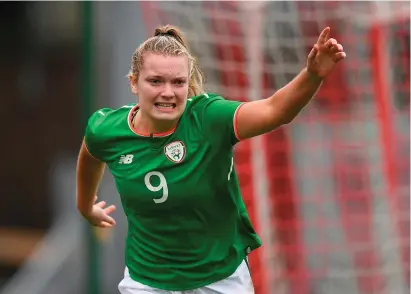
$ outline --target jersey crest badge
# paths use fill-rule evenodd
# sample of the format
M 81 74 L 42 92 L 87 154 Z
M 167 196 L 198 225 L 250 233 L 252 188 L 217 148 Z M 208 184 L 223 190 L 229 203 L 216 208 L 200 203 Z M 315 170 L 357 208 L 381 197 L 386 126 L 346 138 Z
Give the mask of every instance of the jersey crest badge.
M 183 142 L 181 141 L 175 141 L 168 144 L 164 147 L 164 152 L 168 159 L 172 161 L 173 162 L 178 163 L 182 162 L 185 156 L 186 152 L 186 148 Z

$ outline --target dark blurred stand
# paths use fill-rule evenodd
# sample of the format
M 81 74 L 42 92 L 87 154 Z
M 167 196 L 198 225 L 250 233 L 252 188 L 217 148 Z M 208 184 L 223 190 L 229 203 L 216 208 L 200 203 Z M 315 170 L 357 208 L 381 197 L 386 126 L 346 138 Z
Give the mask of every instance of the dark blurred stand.
M 80 145 L 80 104 L 78 96 L 80 92 L 81 49 L 80 44 L 80 27 L 72 24 L 76 16 L 62 20 L 54 13 L 62 13 L 67 8 L 77 4 L 60 2 L 0 2 L 0 97 L 1 101 L 0 112 L 1 137 L 0 152 L 2 167 L 0 178 L 2 200 L 0 218 L 0 281 L 9 277 L 15 272 L 50 226 L 52 219 L 52 211 L 51 178 L 55 159 L 61 156 L 74 156 Z

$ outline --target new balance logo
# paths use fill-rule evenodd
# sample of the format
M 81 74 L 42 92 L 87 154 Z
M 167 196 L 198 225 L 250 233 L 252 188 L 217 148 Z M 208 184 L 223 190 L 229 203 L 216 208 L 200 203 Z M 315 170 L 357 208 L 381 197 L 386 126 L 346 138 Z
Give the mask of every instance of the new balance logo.
M 121 155 L 119 162 L 119 164 L 128 164 L 132 163 L 134 155 L 130 154 L 126 155 Z

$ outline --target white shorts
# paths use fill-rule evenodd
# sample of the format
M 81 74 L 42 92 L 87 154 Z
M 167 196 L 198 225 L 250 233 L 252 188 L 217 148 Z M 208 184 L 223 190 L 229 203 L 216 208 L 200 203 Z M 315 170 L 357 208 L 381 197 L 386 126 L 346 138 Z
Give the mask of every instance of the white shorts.
M 170 291 L 158 289 L 144 285 L 131 279 L 127 266 L 125 269 L 124 278 L 119 284 L 118 288 L 121 294 L 254 294 L 254 290 L 249 270 L 245 261 L 244 260 L 232 275 L 225 279 L 200 288 L 194 290 L 182 291 Z

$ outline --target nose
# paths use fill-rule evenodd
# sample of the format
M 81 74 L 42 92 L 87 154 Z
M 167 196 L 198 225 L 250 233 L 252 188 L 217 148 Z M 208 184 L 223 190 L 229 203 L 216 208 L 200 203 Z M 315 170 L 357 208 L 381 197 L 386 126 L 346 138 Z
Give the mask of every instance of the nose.
M 172 86 L 168 83 L 166 83 L 163 88 L 161 93 L 161 97 L 165 99 L 171 99 L 175 97 L 174 92 Z

